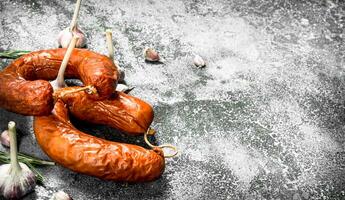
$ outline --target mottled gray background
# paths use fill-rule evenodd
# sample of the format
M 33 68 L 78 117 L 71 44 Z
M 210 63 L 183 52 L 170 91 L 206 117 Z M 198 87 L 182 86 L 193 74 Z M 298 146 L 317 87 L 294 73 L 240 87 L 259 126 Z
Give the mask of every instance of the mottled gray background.
M 59 166 L 40 169 L 46 177 L 45 186 L 39 186 L 26 199 L 48 199 L 53 192 L 62 189 L 76 199 L 293 199 L 345 199 L 345 90 L 344 47 L 345 4 L 337 1 L 297 1 L 290 0 L 264 1 L 190 0 L 98 1 L 84 0 L 80 12 L 80 26 L 87 34 L 89 49 L 107 54 L 103 31 L 112 27 L 117 61 L 125 69 L 127 84 L 137 87 L 131 93 L 154 105 L 155 115 L 153 127 L 158 130 L 157 142 L 176 144 L 182 153 L 177 157 L 166 161 L 167 167 L 163 176 L 158 181 L 141 184 L 124 184 L 104 181 L 72 172 Z M 69 25 L 75 1 L 57 0 L 48 1 L 38 0 L 0 0 L 0 49 L 38 50 L 57 47 L 56 38 L 58 32 Z M 48 159 L 38 146 L 33 135 L 31 118 L 0 110 L 0 128 L 4 129 L 9 119 L 18 122 L 21 138 L 20 151 Z M 95 126 L 85 126 L 79 122 L 74 122 L 82 129 L 108 139 L 141 144 L 142 138 L 129 138 L 107 127 Z M 144 63 L 142 51 L 147 45 L 156 48 L 167 61 L 163 64 Z M 207 68 L 197 69 L 192 65 L 193 54 L 199 54 L 207 60 Z M 10 61 L 2 59 L 0 64 L 3 69 Z

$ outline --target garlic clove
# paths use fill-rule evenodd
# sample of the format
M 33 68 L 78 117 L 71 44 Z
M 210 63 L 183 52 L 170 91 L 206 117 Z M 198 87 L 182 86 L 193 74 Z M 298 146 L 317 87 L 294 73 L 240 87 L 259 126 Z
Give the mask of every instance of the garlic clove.
M 10 147 L 10 141 L 9 134 L 7 130 L 6 130 L 2 132 L 0 138 L 1 144 L 6 147 Z
M 204 60 L 201 56 L 197 55 L 196 54 L 193 60 L 194 65 L 199 68 L 202 68 L 206 66 L 206 64 Z
M 147 48 L 149 47 L 145 48 L 143 53 L 144 55 L 145 60 L 148 61 L 152 62 L 156 62 L 160 61 L 160 57 L 158 53 L 155 49 L 151 48 Z
M 61 190 L 53 194 L 52 198 L 49 200 L 72 200 L 72 199 L 68 194 L 63 191 L 62 192 Z
M 67 48 L 69 45 L 73 37 L 73 35 L 76 35 L 78 37 L 78 41 L 76 43 L 75 47 L 78 48 L 82 48 L 86 47 L 86 44 L 87 42 L 85 34 L 77 27 L 75 27 L 73 31 L 70 31 L 70 28 L 67 28 L 61 31 L 58 36 L 58 45 L 63 48 Z
M 134 87 L 128 87 L 127 85 L 123 84 L 117 84 L 116 91 L 121 92 L 127 93 L 128 94 L 132 89 L 133 91 Z

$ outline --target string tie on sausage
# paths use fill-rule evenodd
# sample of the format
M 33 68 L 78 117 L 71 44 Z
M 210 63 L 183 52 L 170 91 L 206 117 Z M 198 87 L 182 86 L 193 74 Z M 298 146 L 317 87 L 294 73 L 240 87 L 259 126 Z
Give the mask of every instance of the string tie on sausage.
M 157 147 L 162 149 L 165 148 L 169 148 L 173 150 L 174 152 L 174 153 L 170 155 L 166 155 L 164 154 L 165 159 L 166 158 L 170 158 L 174 157 L 178 154 L 178 150 L 177 147 L 170 144 L 165 144 L 157 146 L 150 143 L 147 137 L 149 135 L 153 135 L 155 134 L 155 130 L 151 128 L 148 128 L 146 132 L 144 134 L 144 140 L 148 146 L 152 147 L 150 148 L 155 148 Z
M 56 98 L 61 98 L 68 94 L 75 93 L 75 92 L 84 91 L 88 94 L 95 94 L 97 93 L 97 89 L 93 86 L 91 85 L 87 85 L 89 86 L 83 86 L 85 87 L 78 88 L 68 91 L 64 91 Z

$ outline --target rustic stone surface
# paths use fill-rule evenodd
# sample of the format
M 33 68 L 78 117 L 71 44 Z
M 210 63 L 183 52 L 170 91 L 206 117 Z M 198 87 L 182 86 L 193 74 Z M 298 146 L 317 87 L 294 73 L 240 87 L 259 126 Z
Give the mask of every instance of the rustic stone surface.
M 162 178 L 154 182 L 130 185 L 104 181 L 72 172 L 59 166 L 39 169 L 47 178 L 44 186 L 37 187 L 35 192 L 24 199 L 48 199 L 56 190 L 64 190 L 75 199 L 275 199 L 345 199 L 345 114 L 344 26 L 345 22 L 345 4 L 332 1 L 242 1 L 238 0 L 162 1 L 155 0 L 135 1 L 82 1 L 79 24 L 89 40 L 88 48 L 106 54 L 105 37 L 103 33 L 106 28 L 112 28 L 117 61 L 126 70 L 126 82 L 136 88 L 130 93 L 149 102 L 154 106 L 155 116 L 153 127 L 158 131 L 157 142 L 177 144 L 181 152 L 178 157 L 167 160 L 167 168 Z M 75 1 L 1 0 L 0 5 L 0 48 L 31 50 L 57 48 L 56 37 L 58 32 L 69 25 Z M 17 122 L 21 136 L 20 151 L 48 159 L 36 143 L 32 129 L 32 117 L 24 117 L 0 109 L 0 128 L 4 129 L 9 119 Z M 76 125 L 83 130 L 112 140 L 142 144 L 142 138 L 127 137 L 107 127 L 91 126 L 75 121 Z M 160 64 L 146 63 L 143 58 L 142 52 L 145 47 L 154 47 L 166 61 Z M 208 62 L 206 68 L 198 69 L 192 64 L 195 53 L 201 56 Z M 3 69 L 10 61 L 2 59 L 0 64 Z

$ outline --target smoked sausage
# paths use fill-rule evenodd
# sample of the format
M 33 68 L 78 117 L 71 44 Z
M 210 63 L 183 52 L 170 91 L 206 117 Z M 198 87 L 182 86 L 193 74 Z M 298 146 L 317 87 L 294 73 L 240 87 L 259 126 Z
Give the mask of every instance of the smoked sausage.
M 147 103 L 140 99 L 121 92 L 117 92 L 107 99 L 103 100 L 94 100 L 87 95 L 85 91 L 74 92 L 72 91 L 81 87 L 69 87 L 65 88 L 61 88 L 54 93 L 54 98 L 63 100 L 67 105 L 68 108 L 72 115 L 81 120 L 97 124 L 107 125 L 125 132 L 132 135 L 142 135 L 150 126 L 153 120 L 154 114 L 152 107 Z
M 53 96 L 52 98 L 53 89 L 47 80 L 51 80 L 56 78 L 62 61 L 67 49 L 60 49 L 43 50 L 30 53 L 22 56 L 14 61 L 0 73 L 0 107 L 24 115 L 42 115 L 49 114 L 53 107 Z M 92 98 L 97 99 L 105 99 L 111 96 L 115 90 L 119 74 L 116 66 L 113 61 L 106 56 L 84 49 L 74 49 L 68 63 L 65 75 L 66 78 L 78 78 L 86 85 L 93 85 L 97 90 L 97 94 L 88 95 Z
M 97 177 L 102 179 L 129 182 L 137 182 L 150 181 L 159 178 L 164 171 L 165 165 L 164 154 L 160 148 L 153 148 L 153 150 L 148 150 L 139 146 L 108 141 L 86 134 L 73 127 L 68 117 L 68 111 L 64 103 L 59 98 L 55 105 L 51 115 L 47 116 L 39 116 L 34 118 L 34 130 L 36 137 L 38 143 L 46 154 L 53 160 L 65 167 L 70 169 L 76 172 Z

